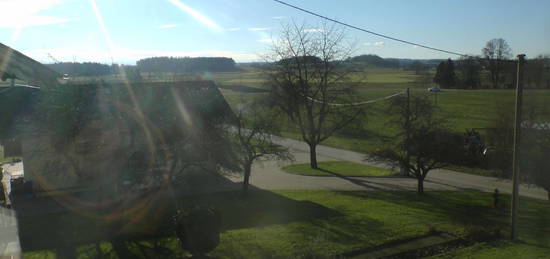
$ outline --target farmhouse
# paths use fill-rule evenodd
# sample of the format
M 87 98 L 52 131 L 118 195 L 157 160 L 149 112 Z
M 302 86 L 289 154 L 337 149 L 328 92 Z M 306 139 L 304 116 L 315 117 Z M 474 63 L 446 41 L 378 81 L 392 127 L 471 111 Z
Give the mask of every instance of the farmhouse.
M 126 185 L 150 185 L 162 178 L 170 177 L 174 178 L 179 177 L 178 170 L 193 171 L 185 168 L 187 164 L 205 166 L 214 171 L 219 164 L 215 157 L 223 150 L 224 143 L 222 125 L 233 116 L 231 111 L 220 92 L 212 82 L 204 81 L 195 82 L 159 83 L 105 84 L 60 86 L 54 91 L 41 93 L 41 97 L 37 104 L 39 108 L 25 123 L 22 139 L 23 160 L 25 167 L 25 181 L 31 181 L 35 190 L 46 191 L 76 188 L 109 189 L 114 192 Z
M 123 189 L 152 187 L 166 180 L 183 182 L 198 188 L 193 182 L 207 182 L 205 171 L 214 172 L 231 167 L 231 159 L 226 159 L 231 153 L 223 149 L 229 148 L 223 128 L 234 115 L 216 85 L 210 81 L 189 81 L 165 83 L 151 83 L 123 81 L 118 83 L 93 82 L 84 84 L 57 83 L 58 75 L 39 63 L 4 45 L 0 45 L 0 60 L 6 71 L 10 71 L 30 84 L 39 85 L 41 89 L 25 87 L 4 87 L 0 89 L 1 116 L 0 121 L 0 138 L 9 150 L 18 150 L 15 155 L 21 156 L 24 163 L 24 180 L 34 193 L 44 194 L 57 191 L 95 190 L 104 194 L 119 192 Z

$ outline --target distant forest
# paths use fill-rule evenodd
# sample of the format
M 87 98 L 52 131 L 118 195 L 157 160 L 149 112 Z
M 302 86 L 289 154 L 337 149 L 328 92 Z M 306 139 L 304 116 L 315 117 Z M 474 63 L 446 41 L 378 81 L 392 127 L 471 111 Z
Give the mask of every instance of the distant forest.
M 80 63 L 76 62 L 58 62 L 60 63 L 47 64 L 47 66 L 59 73 L 64 74 L 68 74 L 71 76 L 98 76 L 109 75 L 118 73 L 116 65 L 108 65 L 99 63 L 89 62 Z
M 425 69 L 429 69 L 434 68 L 442 61 L 445 59 L 415 59 L 393 58 L 383 58 L 377 55 L 371 54 L 366 54 L 352 57 L 346 60 L 350 62 L 367 64 L 378 67 L 387 68 L 400 68 L 408 70 L 416 70 L 416 69 L 420 63 Z
M 362 55 L 349 58 L 348 61 L 355 62 L 362 62 L 370 64 L 375 66 L 382 67 L 394 68 L 398 68 L 400 67 L 400 63 L 398 59 L 385 59 L 380 57 L 376 55 L 368 54 L 370 55 Z
M 195 58 L 185 57 L 153 57 L 137 61 L 136 66 L 121 65 L 115 64 L 110 65 L 92 62 L 86 62 L 82 63 L 74 62 L 62 62 L 46 65 L 61 74 L 67 74 L 71 76 L 103 76 L 107 75 L 118 74 L 120 68 L 124 67 L 125 70 L 135 70 L 141 72 L 169 72 L 182 73 L 205 72 L 225 72 L 238 70 L 235 62 L 232 58 L 218 57 L 199 57 Z
M 207 71 L 212 72 L 228 72 L 237 70 L 236 63 L 232 58 L 220 57 L 198 57 L 194 58 L 188 57 L 153 57 L 151 58 L 142 59 L 136 62 L 137 68 L 143 72 L 173 72 L 177 73 L 194 72 L 203 72 Z

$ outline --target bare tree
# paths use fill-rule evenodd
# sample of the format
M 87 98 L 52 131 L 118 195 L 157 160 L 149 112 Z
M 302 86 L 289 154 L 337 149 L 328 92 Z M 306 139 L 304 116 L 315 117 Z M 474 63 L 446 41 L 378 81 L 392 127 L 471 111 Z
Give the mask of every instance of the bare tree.
M 523 177 L 526 182 L 541 186 L 547 193 L 548 199 L 550 202 L 550 161 L 548 158 L 550 154 L 550 124 L 547 122 L 543 122 L 535 123 L 531 122 L 526 124 L 524 128 L 526 131 L 526 140 L 523 144 L 524 148 L 522 150 L 525 154 L 523 155 L 521 167 L 523 172 L 524 172 Z
M 504 60 L 511 58 L 512 52 L 511 48 L 505 40 L 501 38 L 496 38 L 498 39 L 493 39 L 487 42 L 485 47 L 482 50 L 482 54 L 485 58 L 487 67 L 491 75 L 491 79 L 494 89 L 499 88 L 499 83 L 502 79 L 502 73 L 504 69 Z
M 236 113 L 237 119 L 236 136 L 240 157 L 240 163 L 244 171 L 243 190 L 243 194 L 247 194 L 251 172 L 251 168 L 254 161 L 262 159 L 267 160 L 273 159 L 276 160 L 291 160 L 292 156 L 285 147 L 273 143 L 272 136 L 280 134 L 280 125 L 276 119 L 277 115 L 265 108 L 257 102 L 252 103 L 252 104 L 242 108 Z
M 528 60 L 525 65 L 524 73 L 524 77 L 526 81 L 526 88 L 543 88 L 544 81 L 545 77 L 545 70 L 548 63 L 550 57 L 548 56 L 539 55 L 536 58 Z
M 546 106 L 547 101 L 544 97 L 539 95 L 531 96 L 527 95 L 527 101 L 523 106 L 524 114 L 524 118 L 521 124 L 521 132 L 519 151 L 519 165 L 520 175 L 525 182 L 536 185 L 544 189 L 547 193 L 548 200 L 550 201 L 550 160 L 548 159 L 550 156 L 550 107 Z M 513 131 L 513 125 L 511 122 L 508 127 L 510 131 Z
M 352 52 L 351 46 L 345 43 L 345 31 L 334 26 L 323 25 L 313 29 L 304 24 L 300 25 L 293 23 L 283 27 L 279 38 L 272 43 L 271 53 L 265 58 L 273 64 L 267 72 L 268 82 L 271 92 L 272 103 L 286 114 L 291 122 L 298 128 L 302 138 L 310 147 L 310 162 L 311 168 L 317 168 L 316 146 L 325 140 L 357 118 L 364 110 L 359 106 L 353 105 L 354 95 L 356 84 L 350 82 L 351 67 L 344 62 L 349 58 Z
M 424 194 L 424 181 L 427 175 L 431 170 L 445 167 L 454 158 L 459 157 L 461 151 L 463 142 L 461 138 L 449 132 L 445 121 L 437 117 L 435 113 L 435 108 L 432 102 L 426 98 L 422 97 L 411 97 L 408 105 L 407 97 L 399 96 L 392 99 L 388 113 L 391 119 L 390 124 L 395 126 L 399 129 L 392 146 L 386 147 L 374 152 L 372 156 L 367 157 L 367 160 L 388 163 L 395 167 L 400 167 L 408 170 L 407 174 L 415 177 L 418 182 L 417 190 L 419 194 Z

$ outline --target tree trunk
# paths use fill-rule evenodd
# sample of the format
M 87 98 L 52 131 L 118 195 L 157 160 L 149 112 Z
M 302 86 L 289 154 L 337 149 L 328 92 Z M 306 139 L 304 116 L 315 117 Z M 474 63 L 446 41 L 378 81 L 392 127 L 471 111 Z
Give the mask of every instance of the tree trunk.
M 243 189 L 243 195 L 247 195 L 248 191 L 249 181 L 251 172 L 251 168 L 252 164 L 251 163 L 247 163 L 245 166 L 244 171 Z
M 58 247 L 56 252 L 57 258 L 62 259 L 69 259 L 76 258 L 76 249 L 74 245 L 72 244 L 63 244 L 59 247 Z M 67 241 L 65 242 L 69 242 L 71 241 Z
M 128 248 L 125 242 L 119 239 L 111 241 L 111 246 L 112 244 L 113 249 L 119 258 L 131 258 L 135 256 Z
M 424 179 L 420 176 L 417 178 L 418 182 L 417 191 L 420 195 L 424 194 L 424 187 L 423 182 L 424 184 Z
M 312 169 L 318 169 L 317 159 L 316 154 L 316 144 L 311 144 L 309 145 L 310 149 L 310 165 Z

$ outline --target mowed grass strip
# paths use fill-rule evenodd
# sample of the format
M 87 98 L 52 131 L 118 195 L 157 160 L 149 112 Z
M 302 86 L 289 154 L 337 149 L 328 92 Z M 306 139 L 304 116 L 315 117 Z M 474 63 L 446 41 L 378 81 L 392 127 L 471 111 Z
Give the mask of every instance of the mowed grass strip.
M 381 177 L 394 175 L 397 173 L 394 171 L 377 167 L 366 165 L 345 161 L 325 161 L 323 162 L 319 162 L 318 165 L 319 169 L 312 169 L 309 163 L 299 164 L 295 164 L 283 167 L 283 170 L 289 173 L 310 176 L 354 176 L 361 177 L 365 176 L 374 177 Z
M 389 242 L 423 235 L 433 229 L 450 233 L 460 236 L 472 230 L 490 231 L 498 227 L 506 240 L 509 229 L 509 219 L 508 210 L 509 196 L 503 195 L 501 209 L 492 208 L 492 194 L 480 192 L 429 192 L 422 196 L 417 195 L 413 192 L 361 192 L 286 190 L 270 193 L 256 192 L 247 199 L 224 203 L 225 211 L 224 215 L 226 222 L 232 220 L 253 222 L 260 225 L 229 230 L 223 233 L 220 245 L 211 255 L 228 258 L 334 258 L 343 253 L 359 249 L 377 246 Z M 537 256 L 550 253 L 548 230 L 550 226 L 546 223 L 550 216 L 550 207 L 547 201 L 542 201 L 522 198 L 523 209 L 519 216 L 521 244 L 508 242 L 504 240 L 482 244 L 482 246 L 468 253 L 458 253 L 456 257 L 448 258 L 470 258 L 479 254 L 483 258 L 542 258 Z M 253 214 L 252 215 L 237 213 L 235 207 Z M 271 210 L 275 207 L 285 211 Z M 247 204 L 242 207 L 235 204 Z M 289 220 L 285 224 L 281 219 Z
M 505 239 L 509 229 L 509 195 L 502 195 L 500 209 L 493 208 L 492 193 L 473 192 L 430 191 L 421 196 L 413 192 L 401 191 L 388 192 L 372 191 L 355 192 L 347 191 L 297 190 L 267 191 L 253 188 L 247 197 L 243 197 L 241 192 L 228 192 L 180 198 L 179 202 L 182 206 L 207 205 L 220 211 L 222 219 L 221 244 L 209 255 L 218 258 L 333 258 L 343 253 L 381 245 L 390 242 L 420 236 L 434 229 L 454 234 L 459 236 L 471 229 L 488 230 L 500 227 Z M 550 220 L 550 205 L 547 201 L 530 199 L 522 197 L 519 218 L 519 237 L 521 242 L 513 243 L 503 240 L 479 244 L 468 248 L 452 251 L 438 258 L 543 258 L 550 253 Z M 59 215 L 39 216 L 22 224 L 31 226 L 20 228 L 20 233 L 27 231 L 28 241 L 40 242 L 39 238 L 56 239 L 61 243 L 69 237 L 75 239 L 86 238 L 97 231 L 98 220 L 68 211 Z M 149 246 L 160 242 L 176 258 L 182 258 L 186 254 L 180 248 L 171 231 L 165 231 L 156 238 L 150 237 L 142 242 Z M 112 236 L 96 235 L 102 254 L 113 255 L 112 246 L 108 243 Z M 56 258 L 47 256 L 52 255 L 57 247 L 52 247 L 46 251 L 23 251 L 25 258 Z M 93 241 L 77 248 L 78 258 L 98 258 L 95 252 L 85 248 L 90 247 Z M 157 217 L 169 219 L 172 214 L 159 215 L 160 211 L 155 208 L 150 211 Z M 150 218 L 144 218 L 134 224 L 152 225 Z M 37 230 L 48 231 L 42 235 L 37 235 Z

